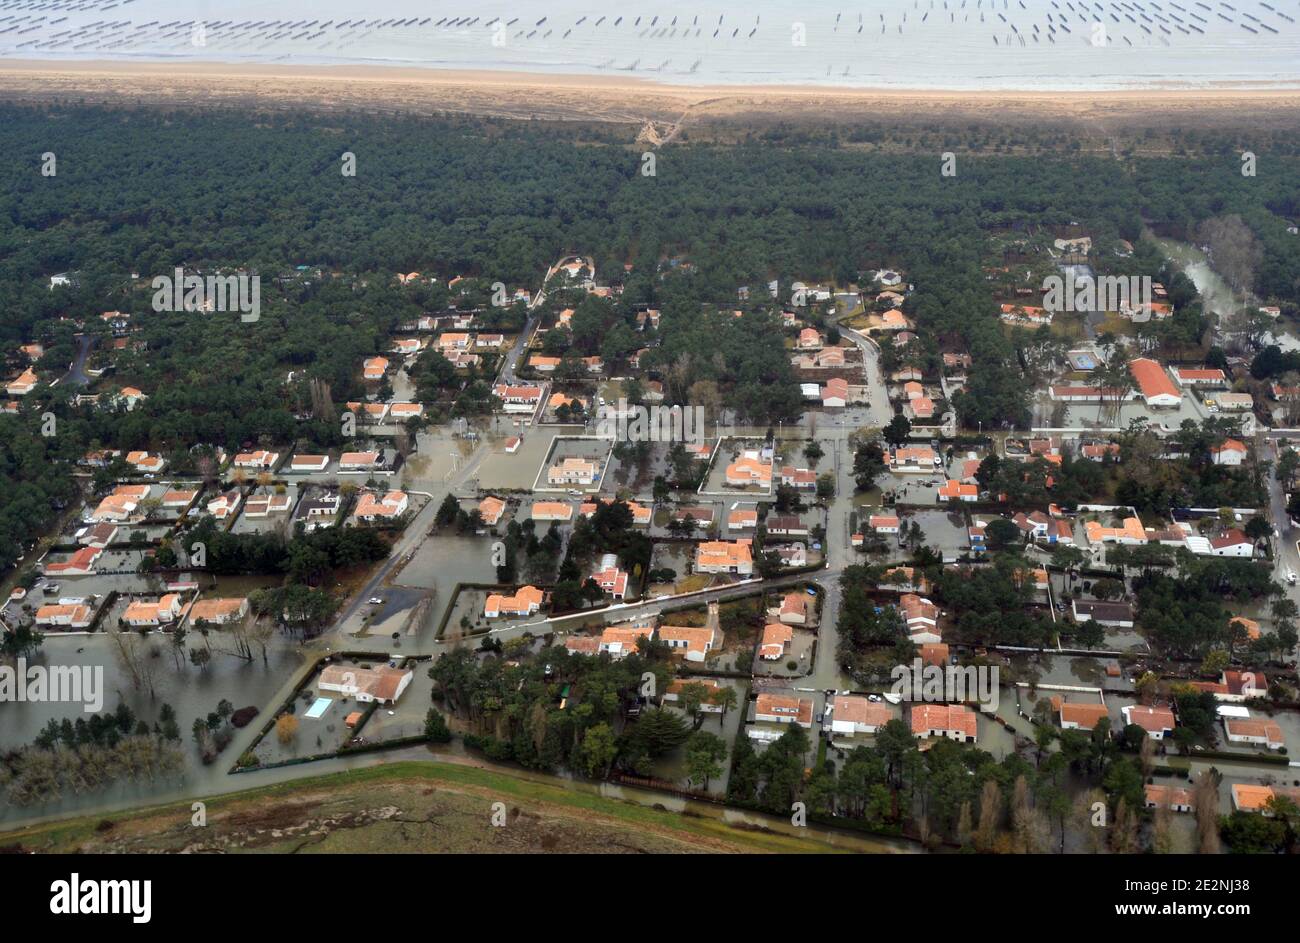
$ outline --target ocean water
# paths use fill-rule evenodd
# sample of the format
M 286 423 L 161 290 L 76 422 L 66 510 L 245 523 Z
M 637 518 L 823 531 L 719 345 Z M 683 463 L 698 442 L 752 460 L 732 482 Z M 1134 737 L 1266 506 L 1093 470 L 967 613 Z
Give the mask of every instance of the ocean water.
M 6 58 L 368 65 L 631 77 L 676 84 L 1043 90 L 1148 88 L 1244 84 L 1260 87 L 1296 87 L 1300 80 L 1300 0 L 1093 0 L 874 0 L 810 0 L 744 3 L 697 0 L 539 0 L 514 4 L 437 0 L 276 0 L 0 0 L 0 63 Z

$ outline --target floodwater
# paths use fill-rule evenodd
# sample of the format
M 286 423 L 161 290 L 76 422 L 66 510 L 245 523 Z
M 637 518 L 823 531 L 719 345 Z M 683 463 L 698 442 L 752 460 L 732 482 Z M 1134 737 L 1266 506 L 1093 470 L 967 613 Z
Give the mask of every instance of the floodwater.
M 1300 39 L 1294 2 L 1207 7 L 1104 0 L 1084 6 L 1059 0 L 891 0 L 855 5 L 836 0 L 779 0 L 762 5 L 667 0 L 646 11 L 583 0 L 549 0 L 518 7 L 403 0 L 380 0 L 363 6 L 346 0 L 137 0 L 126 5 L 102 0 L 43 14 L 17 7 L 0 25 L 0 56 L 52 59 L 181 60 L 371 65 L 637 77 L 678 84 L 812 84 L 833 87 L 1100 89 L 1244 83 L 1272 86 L 1293 85 L 1300 77 Z

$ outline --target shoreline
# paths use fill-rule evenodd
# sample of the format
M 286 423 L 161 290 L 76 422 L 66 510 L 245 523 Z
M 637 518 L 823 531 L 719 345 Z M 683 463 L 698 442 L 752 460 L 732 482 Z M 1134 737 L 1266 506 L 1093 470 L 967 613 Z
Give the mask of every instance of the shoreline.
M 160 105 L 193 107 L 232 106 L 255 109 L 304 108 L 315 111 L 399 111 L 435 115 L 473 115 L 519 119 L 629 123 L 698 121 L 721 122 L 775 120 L 797 122 L 981 117 L 1001 121 L 1054 119 L 1086 122 L 1148 118 L 1160 123 L 1238 124 L 1293 114 L 1300 117 L 1300 87 L 1281 88 L 1242 83 L 1204 87 L 1168 86 L 1098 91 L 919 89 L 793 85 L 678 85 L 645 78 L 373 65 L 294 65 L 273 63 L 64 61 L 0 59 L 0 101 L 33 104 L 78 101 L 95 104 Z

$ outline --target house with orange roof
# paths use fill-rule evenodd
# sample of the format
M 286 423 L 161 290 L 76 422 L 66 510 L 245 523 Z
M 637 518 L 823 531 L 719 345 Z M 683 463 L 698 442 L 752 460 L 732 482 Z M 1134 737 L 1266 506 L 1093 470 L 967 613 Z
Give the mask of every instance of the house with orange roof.
M 800 490 L 815 490 L 817 482 L 817 477 L 815 472 L 809 469 L 787 465 L 781 467 L 778 473 L 779 483 Z
M 895 515 L 883 514 L 874 514 L 869 517 L 869 526 L 872 531 L 878 534 L 898 534 L 901 527 L 901 521 L 899 517 Z
M 1233 783 L 1231 787 L 1231 797 L 1234 810 L 1263 814 L 1268 817 L 1272 817 L 1272 812 L 1267 808 L 1276 795 L 1274 788 L 1269 786 L 1239 783 Z
M 755 720 L 759 722 L 776 723 L 794 723 L 806 728 L 811 728 L 813 717 L 814 703 L 811 698 L 767 692 L 758 694 L 755 706 Z
M 94 522 L 105 521 L 123 521 L 129 519 L 136 511 L 141 503 L 149 497 L 151 490 L 150 485 L 119 485 L 108 495 L 102 499 L 87 519 Z
M 806 594 L 799 592 L 790 592 L 783 596 L 780 604 L 778 617 L 780 622 L 789 625 L 807 625 L 809 617 L 809 598 Z
M 698 685 L 707 689 L 707 693 L 699 705 L 698 710 L 706 713 L 722 713 L 721 694 L 723 686 L 717 679 L 696 677 L 675 678 L 664 691 L 663 702 L 676 702 L 682 699 L 683 690 L 689 685 Z
M 197 489 L 170 489 L 165 491 L 161 499 L 161 507 L 169 509 L 184 509 L 189 507 L 199 493 Z
M 1120 527 L 1107 527 L 1095 521 L 1088 521 L 1084 523 L 1085 536 L 1090 544 L 1099 544 L 1108 542 L 1127 545 L 1142 544 L 1146 542 L 1147 536 L 1139 518 L 1135 517 L 1127 517 L 1122 522 Z
M 1229 438 L 1223 442 L 1211 447 L 1210 450 L 1214 464 L 1228 466 L 1240 466 L 1248 456 L 1247 446 L 1242 441 Z
M 244 518 L 259 519 L 268 517 L 274 514 L 285 514 L 292 508 L 292 500 L 289 494 L 259 493 L 250 496 L 246 499 L 244 509 Z
M 536 501 L 531 505 L 530 518 L 536 521 L 569 521 L 572 517 L 573 509 L 570 504 L 563 502 Z
M 870 701 L 867 697 L 855 695 L 837 695 L 832 699 L 830 708 L 827 712 L 832 734 L 841 736 L 850 737 L 860 734 L 875 734 L 894 717 L 887 704 Z
M 599 473 L 599 462 L 579 457 L 569 456 L 550 466 L 547 471 L 547 483 L 551 485 L 589 485 L 593 483 Z
M 363 363 L 363 379 L 366 381 L 377 382 L 383 379 L 389 365 L 389 361 L 383 357 L 374 357 L 366 359 Z
M 6 384 L 6 393 L 11 396 L 24 396 L 34 390 L 39 381 L 33 369 L 27 368 Z
M 1195 802 L 1192 790 L 1182 787 L 1155 783 L 1144 786 L 1145 807 L 1149 809 L 1168 808 L 1175 812 L 1188 813 L 1193 811 Z
M 918 738 L 943 737 L 959 742 L 975 743 L 977 739 L 977 719 L 975 713 L 964 705 L 930 704 L 913 704 L 911 711 L 911 727 L 913 735 Z
M 783 657 L 786 651 L 786 646 L 793 640 L 793 629 L 788 625 L 778 622 L 766 623 L 759 645 L 759 658 L 770 661 L 776 661 Z
M 600 638 L 596 636 L 582 635 L 576 635 L 566 638 L 565 643 L 566 650 L 573 653 L 588 655 L 597 655 L 600 650 Z
M 1141 394 L 1148 406 L 1155 407 L 1176 407 L 1181 401 L 1181 395 L 1160 364 L 1148 358 L 1137 358 L 1129 362 L 1129 368 Z
M 772 466 L 761 461 L 757 456 L 746 454 L 736 461 L 727 465 L 725 472 L 725 479 L 727 484 L 733 486 L 748 486 L 752 485 L 771 486 Z
M 803 329 L 799 332 L 797 345 L 799 349 L 811 350 L 812 349 L 820 349 L 823 345 L 823 340 L 820 334 L 815 328 L 808 327 Z
M 398 338 L 394 340 L 391 352 L 400 355 L 409 355 L 417 353 L 425 346 L 425 339 L 421 338 Z
M 651 624 L 642 622 L 613 625 L 605 627 L 601 633 L 599 650 L 617 660 L 634 653 L 639 649 L 641 639 L 650 639 L 655 631 Z
M 1052 704 L 1058 714 L 1060 727 L 1065 730 L 1072 729 L 1093 730 L 1101 720 L 1109 717 L 1109 712 L 1104 704 L 1096 703 L 1077 703 L 1067 702 L 1058 697 L 1053 697 Z
M 484 524 L 492 527 L 498 523 L 507 506 L 504 500 L 488 495 L 481 500 L 477 507 Z
M 549 398 L 547 404 L 548 408 L 554 410 L 562 406 L 575 407 L 585 410 L 587 406 L 587 401 L 581 397 L 574 396 L 570 396 L 561 392 L 555 392 Z
M 87 629 L 90 625 L 93 612 L 90 606 L 79 603 L 70 604 L 55 604 L 43 605 L 36 610 L 35 621 L 37 625 L 46 625 L 69 629 Z
M 659 627 L 657 634 L 659 640 L 665 642 L 674 654 L 682 655 L 687 661 L 699 663 L 705 661 L 707 654 L 717 646 L 717 633 L 712 627 L 674 626 L 664 625 Z
M 887 453 L 885 457 L 894 472 L 904 473 L 919 472 L 929 474 L 934 473 L 936 466 L 941 465 L 941 457 L 929 446 L 905 446 L 893 450 L 892 454 Z
M 296 454 L 290 459 L 289 471 L 302 473 L 319 472 L 324 472 L 330 462 L 329 455 L 318 455 Z
M 79 549 L 65 560 L 53 562 L 46 562 L 42 564 L 43 574 L 65 576 L 89 575 L 94 573 L 94 564 L 104 551 L 102 547 L 87 546 Z
M 367 451 L 363 452 L 343 452 L 339 459 L 338 468 L 339 472 L 347 472 L 372 470 L 382 465 L 380 452 L 375 451 Z
M 529 359 L 528 365 L 539 372 L 552 372 L 562 363 L 562 358 L 543 354 L 532 354 Z
M 191 623 L 204 622 L 219 625 L 227 624 L 245 618 L 249 612 L 249 600 L 245 597 L 212 597 L 197 600 L 189 607 L 188 618 Z
M 757 527 L 758 517 L 758 513 L 756 509 L 737 509 L 729 512 L 727 522 L 729 528 L 736 530 L 751 529 Z
M 213 498 L 206 503 L 205 510 L 219 520 L 223 520 L 235 513 L 242 501 L 242 493 L 236 489 L 232 489 Z
M 166 467 L 166 461 L 162 456 L 153 454 L 146 451 L 129 451 L 124 460 L 141 473 L 159 473 Z
M 508 413 L 526 413 L 533 412 L 542 400 L 543 388 L 536 386 L 498 384 L 493 387 L 493 395 L 502 400 L 504 411 Z
M 616 600 L 622 600 L 626 595 L 629 578 L 628 573 L 618 568 L 616 564 L 611 562 L 594 572 L 590 577 L 603 592 L 607 593 Z
M 974 502 L 978 500 L 979 494 L 978 484 L 964 483 L 955 479 L 948 479 L 937 490 L 937 497 L 939 502 L 954 500 L 966 502 Z
M 139 628 L 157 626 L 175 621 L 181 613 L 182 606 L 180 594 L 169 593 L 156 600 L 134 600 L 128 605 L 121 618 L 128 625 Z
M 1244 718 L 1223 716 L 1223 724 L 1227 740 L 1234 744 L 1264 747 L 1271 750 L 1281 750 L 1286 744 L 1281 728 L 1275 721 L 1266 718 L 1248 717 Z
M 486 600 L 484 614 L 485 618 L 495 618 L 503 616 L 526 616 L 538 612 L 544 600 L 544 591 L 530 585 L 525 585 L 509 596 L 497 593 L 489 594 Z
M 649 525 L 651 518 L 651 508 L 630 500 L 623 502 L 633 514 L 633 524 L 638 526 Z M 612 499 L 600 497 L 598 505 L 595 501 L 584 501 L 580 504 L 579 511 L 580 516 L 585 517 L 593 516 L 599 505 L 606 505 L 612 503 Z
M 1193 368 L 1176 366 L 1171 368 L 1171 373 L 1180 386 L 1213 386 L 1226 384 L 1227 379 L 1222 369 L 1214 368 Z
M 1151 739 L 1160 740 L 1172 735 L 1176 726 L 1175 717 L 1169 708 L 1140 705 L 1128 705 L 1121 708 L 1125 726 L 1134 725 L 1142 727 Z
M 386 664 L 373 668 L 338 664 L 327 666 L 321 673 L 316 683 L 319 691 L 336 693 L 346 697 L 353 697 L 359 703 L 391 704 L 396 702 L 412 681 L 414 674 L 412 670 L 393 667 Z
M 944 667 L 950 663 L 950 647 L 944 643 L 926 643 L 919 646 L 919 655 L 923 665 L 929 666 Z
M 411 419 L 422 417 L 425 408 L 421 403 L 406 402 L 393 402 L 388 404 L 389 419 L 394 422 L 404 422 Z
M 753 575 L 753 563 L 750 543 L 746 541 L 705 541 L 696 546 L 695 571 L 702 573 L 732 573 L 743 576 Z
M 381 495 L 367 491 L 360 495 L 354 516 L 359 520 L 369 522 L 394 519 L 405 513 L 409 505 L 409 498 L 403 491 L 393 490 Z
M 241 453 L 235 455 L 232 463 L 234 467 L 239 468 L 259 470 L 269 470 L 274 468 L 280 457 L 279 453 L 272 452 L 265 450 L 258 450 L 253 452 Z

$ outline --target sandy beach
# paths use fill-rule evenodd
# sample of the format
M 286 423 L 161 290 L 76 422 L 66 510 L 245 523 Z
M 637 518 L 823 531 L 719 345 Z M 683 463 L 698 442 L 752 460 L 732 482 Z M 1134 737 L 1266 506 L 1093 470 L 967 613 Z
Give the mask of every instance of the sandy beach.
M 905 123 L 959 120 L 1066 123 L 1112 132 L 1125 127 L 1248 127 L 1263 124 L 1273 130 L 1300 125 L 1300 89 L 1259 88 L 1242 85 L 1207 88 L 1167 87 L 1139 91 L 1079 92 L 859 89 L 787 86 L 687 86 L 612 76 L 557 75 L 499 71 L 464 71 L 376 66 L 318 66 L 277 64 L 66 62 L 0 59 L 0 101 L 33 103 L 227 107 L 243 110 L 471 115 L 540 120 L 653 124 L 664 137 L 685 126 L 885 120 Z

